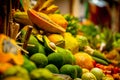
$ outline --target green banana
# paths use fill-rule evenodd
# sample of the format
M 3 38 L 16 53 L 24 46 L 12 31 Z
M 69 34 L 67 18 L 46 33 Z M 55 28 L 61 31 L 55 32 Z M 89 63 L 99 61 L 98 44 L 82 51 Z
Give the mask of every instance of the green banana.
M 95 49 L 91 56 L 99 58 L 109 63 L 111 63 L 110 60 L 109 60 L 100 52 L 96 50 Z
M 106 58 L 104 54 L 97 50 L 92 49 L 90 46 L 86 46 L 84 49 L 85 53 L 86 52 L 93 57 L 97 57 L 95 59 L 97 58 L 107 62 L 107 63 L 111 63 L 111 61 L 110 60 Z
M 105 64 L 103 65 L 107 65 L 110 64 L 106 61 L 100 58 L 92 56 L 93 59 L 98 63 Z

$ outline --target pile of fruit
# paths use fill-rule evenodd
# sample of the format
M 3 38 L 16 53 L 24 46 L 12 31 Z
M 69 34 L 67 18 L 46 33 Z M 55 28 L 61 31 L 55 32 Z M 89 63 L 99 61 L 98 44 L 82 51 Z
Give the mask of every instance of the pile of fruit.
M 88 20 L 85 20 L 81 22 L 75 17 L 68 14 L 62 15 L 59 13 L 57 13 L 58 7 L 52 4 L 53 0 L 49 0 L 43 3 L 38 0 L 38 2 L 36 6 L 26 12 L 15 12 L 13 17 L 15 21 L 16 22 L 22 24 L 22 28 L 19 35 L 16 40 L 14 40 L 7 36 L 3 34 L 0 34 L 0 68 L 0 80 L 120 80 L 120 53 L 119 55 L 120 46 L 117 44 L 120 43 L 120 33 L 114 33 L 113 35 L 111 31 L 107 29 L 101 30 L 100 27 L 97 27 Z M 30 25 L 34 26 L 30 34 L 28 41 L 26 42 L 26 37 L 28 34 L 29 27 Z M 25 48 L 24 46 L 25 42 L 26 43 L 27 43 Z M 38 5 L 43 4 L 43 6 Z

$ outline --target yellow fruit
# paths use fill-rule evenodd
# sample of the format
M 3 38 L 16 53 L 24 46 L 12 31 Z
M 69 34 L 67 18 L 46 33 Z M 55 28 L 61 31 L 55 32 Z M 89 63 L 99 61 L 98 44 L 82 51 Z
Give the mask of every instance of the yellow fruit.
M 62 35 L 58 34 L 50 34 L 49 36 L 48 34 L 48 39 L 52 42 L 56 44 L 56 43 L 60 41 L 64 41 L 64 39 Z
M 12 77 L 7 77 L 2 80 L 24 80 L 22 78 L 14 76 L 10 76 Z
M 23 58 L 22 53 L 21 55 L 21 51 L 22 50 L 18 49 L 16 42 L 12 39 L 11 39 L 7 36 L 3 34 L 0 34 L 0 63 L 4 63 L 8 62 L 19 65 L 22 65 L 24 61 Z
M 4 73 L 7 69 L 13 66 L 12 64 L 8 63 L 0 63 L 0 73 Z
M 73 54 L 77 53 L 79 50 L 79 44 L 77 40 L 71 33 L 67 32 L 62 34 L 65 40 L 65 49 L 69 49 Z
M 50 14 L 49 16 L 51 20 L 55 22 L 55 23 L 59 25 L 65 29 L 67 28 L 68 23 L 65 19 L 61 14 Z
M 89 70 L 85 68 L 82 68 L 83 74 L 87 72 L 89 72 Z
M 82 67 L 82 68 L 86 68 L 90 70 L 91 69 L 94 67 L 93 63 L 94 61 L 91 56 L 86 53 L 82 52 L 81 52 L 74 54 L 74 55 L 76 59 L 76 64 Z

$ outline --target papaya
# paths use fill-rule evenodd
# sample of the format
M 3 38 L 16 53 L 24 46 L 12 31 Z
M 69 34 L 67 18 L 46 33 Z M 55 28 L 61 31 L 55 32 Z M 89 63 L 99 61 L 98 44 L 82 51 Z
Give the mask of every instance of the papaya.
M 39 13 L 34 10 L 30 9 L 29 11 L 28 9 L 28 13 L 27 11 L 30 21 L 31 19 L 32 23 L 37 25 L 38 27 L 39 28 L 47 32 L 56 33 L 64 33 L 66 30 L 59 25 L 57 24 L 48 17 L 46 17 L 47 15 L 43 13 L 41 14 L 37 14 Z M 43 14 L 44 14 L 44 15 L 43 16 Z M 41 25 L 41 23 L 42 23 L 42 24 Z
M 3 34 L 0 34 L 0 58 L 1 56 L 0 61 L 1 63 L 5 63 L 8 62 L 19 65 L 22 65 L 24 61 L 23 57 L 21 53 L 21 51 L 17 46 L 17 45 L 16 41 Z
M 3 73 L 8 69 L 13 66 L 12 64 L 8 63 L 0 63 L 0 74 Z

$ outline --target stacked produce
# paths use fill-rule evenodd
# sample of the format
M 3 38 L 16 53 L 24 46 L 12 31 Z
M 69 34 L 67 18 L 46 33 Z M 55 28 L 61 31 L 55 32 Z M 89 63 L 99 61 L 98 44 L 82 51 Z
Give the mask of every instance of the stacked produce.
M 95 28 L 97 27 L 89 21 L 84 21 L 80 23 L 78 19 L 78 18 L 75 17 L 68 14 L 64 15 L 59 14 L 61 13 L 56 13 L 56 10 L 58 10 L 57 6 L 53 4 L 53 0 L 38 0 L 37 4 L 31 9 L 26 12 L 15 12 L 14 15 L 14 21 L 24 25 L 24 27 L 20 30 L 20 34 L 16 41 L 12 39 L 5 35 L 1 34 L 0 43 L 1 48 L 0 53 L 1 58 L 0 59 L 0 80 L 82 80 L 119 80 L 120 78 L 120 70 L 119 66 L 120 62 L 119 45 L 118 46 L 119 40 L 120 38 L 119 33 L 112 34 L 112 32 L 107 29 L 103 30 L 102 31 L 99 27 Z M 25 42 L 25 38 L 27 34 L 27 30 L 29 30 L 29 25 L 33 25 L 33 28 L 28 41 L 27 40 L 27 45 L 24 52 L 22 50 L 21 52 L 23 46 L 19 45 Z M 104 43 L 104 46 L 101 45 Z M 115 56 L 110 56 L 113 55 Z

